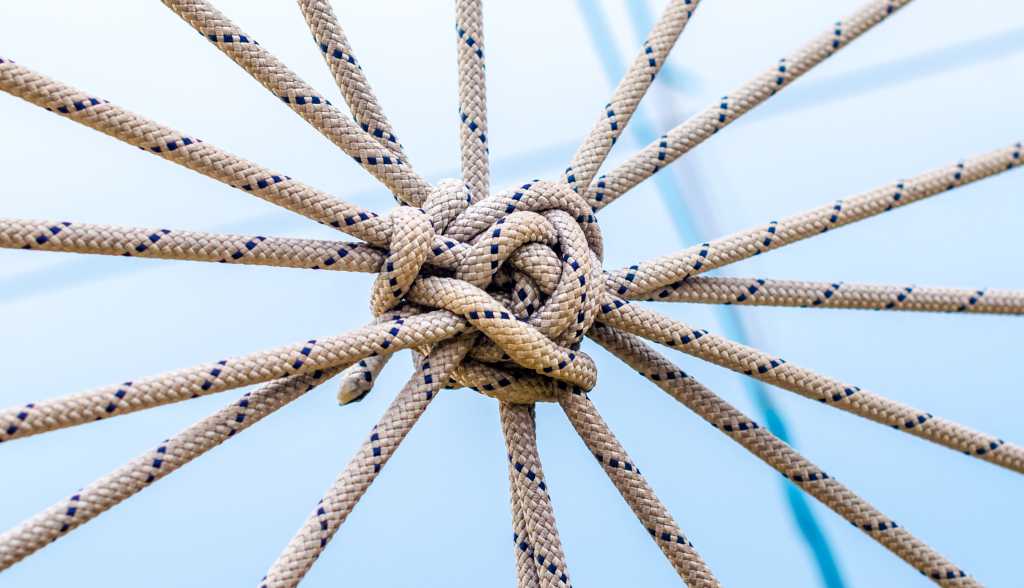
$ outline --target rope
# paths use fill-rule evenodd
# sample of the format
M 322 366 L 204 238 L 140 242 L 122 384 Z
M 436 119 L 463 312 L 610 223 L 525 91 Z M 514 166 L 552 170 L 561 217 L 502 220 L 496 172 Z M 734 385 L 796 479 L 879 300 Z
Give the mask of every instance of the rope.
M 679 350 L 709 362 L 888 426 L 1020 473 L 1024 473 L 1024 448 L 881 396 L 860 388 L 814 372 L 782 359 L 702 330 L 696 330 L 685 324 L 632 304 L 618 302 L 604 305 L 601 322 Z
M 380 324 L 374 324 L 336 336 L 278 347 L 270 350 L 195 366 L 147 378 L 95 389 L 91 391 L 0 410 L 0 442 L 24 437 L 130 413 L 140 410 L 289 376 L 315 373 L 320 370 L 347 365 L 371 354 L 427 345 L 460 334 L 467 329 L 466 322 L 446 312 L 432 312 Z
M 920 200 L 1013 169 L 1023 163 L 1021 142 L 1011 146 L 986 153 L 946 167 L 940 168 L 796 215 L 691 247 L 663 257 L 611 272 L 609 288 L 619 296 L 629 299 L 660 297 L 660 289 L 691 276 L 736 262 Z
M 509 462 L 510 491 L 513 516 L 514 541 L 519 582 L 519 586 L 540 586 L 546 588 L 555 588 L 571 586 L 550 500 L 536 444 L 535 414 L 533 405 L 515 404 L 499 402 L 499 411 Z
M 699 0 L 671 0 L 651 30 L 641 49 L 615 89 L 609 102 L 563 174 L 563 180 L 575 191 L 585 190 L 605 160 L 612 147 L 628 123 L 637 107 L 666 60 L 668 55 L 699 4 Z
M 261 588 L 279 588 L 296 586 L 309 570 L 383 467 L 444 384 L 455 366 L 469 349 L 472 338 L 462 338 L 443 342 L 418 366 L 416 371 L 386 411 L 361 448 L 318 503 L 317 507 L 272 565 L 261 583 Z
M 1014 167 L 1020 163 L 1021 144 L 800 215 L 609 274 L 602 272 L 602 240 L 593 212 L 750 109 L 910 0 L 874 1 L 765 74 L 677 128 L 604 178 L 592 179 L 686 23 L 696 2 L 671 3 L 611 101 L 607 113 L 578 152 L 563 182 L 533 181 L 493 195 L 488 186 L 482 23 L 479 0 L 456 0 L 464 181 L 446 180 L 433 187 L 411 170 L 326 1 L 300 0 L 300 7 L 356 119 L 354 123 L 204 0 L 163 0 L 173 10 L 301 116 L 387 185 L 407 206 L 379 216 L 0 58 L 0 89 L 169 160 L 367 241 L 353 244 L 32 221 L 1 221 L 0 242 L 7 246 L 99 253 L 219 261 L 379 271 L 369 299 L 375 322 L 358 330 L 78 394 L 0 411 L 0 442 L 246 385 L 278 380 L 177 436 L 171 458 L 167 444 L 122 469 L 0 539 L 0 553 L 10 564 L 145 486 L 155 474 L 169 472 L 346 365 L 361 363 L 347 372 L 339 398 L 343 403 L 361 399 L 392 352 L 411 347 L 418 352 L 416 370 L 361 448 L 269 570 L 263 586 L 295 586 L 302 579 L 441 387 L 466 386 L 498 399 L 509 454 L 512 511 L 521 586 L 569 585 L 566 568 L 536 448 L 532 403 L 558 400 L 574 428 L 684 581 L 691 586 L 718 586 L 717 581 L 586 396 L 596 381 L 596 366 L 579 348 L 585 334 L 621 342 L 626 361 L 642 362 L 651 380 L 679 382 L 664 387 L 807 490 L 937 582 L 948 585 L 974 585 L 972 579 L 770 435 L 635 340 L 610 329 L 622 329 L 751 376 L 1019 472 L 1024 472 L 1024 449 L 658 315 L 620 299 L 670 298 L 694 284 L 717 284 L 692 276 Z M 328 265 L 324 255 L 348 259 Z M 590 183 L 588 195 L 573 189 Z
M 774 95 L 811 69 L 907 4 L 911 0 L 872 0 L 851 15 L 837 22 L 798 50 L 738 88 L 727 94 L 647 146 L 607 174 L 597 178 L 590 183 L 586 196 L 595 210 L 601 209 L 741 116 Z
M 604 325 L 596 325 L 590 333 L 597 342 L 659 387 L 805 491 L 926 576 L 945 586 L 981 586 L 976 581 L 889 518 L 760 425 L 722 399 L 648 346 L 640 339 Z
M 813 308 L 840 308 L 937 312 L 958 312 L 1019 315 L 1024 313 L 1024 292 L 1011 290 L 938 288 L 934 287 L 877 285 L 840 282 L 816 282 L 745 278 L 693 276 L 660 291 L 648 300 L 713 304 L 727 304 Z
M 720 586 L 714 576 L 661 501 L 657 497 L 640 472 L 636 462 L 631 458 L 612 433 L 585 392 L 579 389 L 563 390 L 559 397 L 559 402 L 570 422 L 588 448 L 600 464 L 625 501 L 683 580 L 690 588 Z
M 390 148 L 384 148 L 373 136 L 351 120 L 270 53 L 205 0 L 163 0 L 163 3 L 248 73 L 328 139 L 383 183 L 400 199 L 419 206 L 431 190 L 429 184 L 411 169 L 404 159 L 394 154 Z
M 408 163 L 408 158 L 398 140 L 349 44 L 348 40 L 329 3 L 325 0 L 299 0 L 298 5 L 317 44 L 356 122 L 362 129 L 396 157 Z
M 276 380 L 241 398 L 163 442 L 154 449 L 145 453 L 10 530 L 0 535 L 0 571 L 7 568 L 91 520 L 229 439 L 333 376 L 339 370 L 330 370 Z
M 230 263 L 373 273 L 378 271 L 386 256 L 380 250 L 362 243 L 274 237 L 217 234 L 174 229 L 125 227 L 61 221 L 0 218 L 0 248 L 54 251 L 120 256 Z
M 490 193 L 489 153 L 486 102 L 486 87 L 484 45 L 481 0 L 456 0 L 456 22 L 459 90 L 460 144 L 463 177 L 474 199 L 481 198 Z

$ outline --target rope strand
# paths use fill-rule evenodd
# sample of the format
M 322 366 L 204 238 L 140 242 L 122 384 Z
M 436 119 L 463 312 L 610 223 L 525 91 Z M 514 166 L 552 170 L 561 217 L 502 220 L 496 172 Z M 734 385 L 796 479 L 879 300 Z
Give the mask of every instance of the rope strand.
M 907 4 L 911 0 L 872 0 L 852 14 L 836 23 L 792 54 L 674 128 L 604 176 L 600 176 L 590 183 L 586 196 L 596 211 L 606 206 L 634 187 L 683 155 L 744 114 L 769 98 L 811 69 Z
M 692 276 L 659 291 L 657 296 L 647 298 L 653 301 L 814 308 L 833 308 L 1016 315 L 1024 314 L 1024 291 L 1012 290 L 939 288 L 934 287 L 878 285 L 841 282 L 818 282 L 745 278 Z
M 74 530 L 229 439 L 332 377 L 339 371 L 335 368 L 320 372 L 276 380 L 241 398 L 161 443 L 158 447 L 140 456 L 17 526 L 0 535 L 0 570 L 4 570 Z
M 981 586 L 973 578 L 864 500 L 763 427 L 735 408 L 645 344 L 641 339 L 604 325 L 597 325 L 591 332 L 592 338 L 609 351 L 724 434 L 728 436 L 785 477 L 923 574 L 944 586 Z
M 993 151 L 901 181 L 758 227 L 742 231 L 665 256 L 611 272 L 608 281 L 610 290 L 625 299 L 660 298 L 661 289 L 694 275 L 727 265 L 894 209 L 1018 167 L 1024 162 L 1021 143 L 1016 143 L 1011 146 Z
M 1024 448 L 909 406 L 801 367 L 782 359 L 702 330 L 695 330 L 685 324 L 636 305 L 617 301 L 603 305 L 600 321 L 612 326 L 718 365 L 862 417 L 1020 473 L 1024 473 Z

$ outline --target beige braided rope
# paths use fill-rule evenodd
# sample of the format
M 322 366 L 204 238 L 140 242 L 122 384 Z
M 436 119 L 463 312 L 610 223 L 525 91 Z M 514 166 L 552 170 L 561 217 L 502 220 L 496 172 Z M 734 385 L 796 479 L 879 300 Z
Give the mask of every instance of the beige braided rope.
M 329 3 L 324 0 L 299 0 L 298 5 L 317 44 L 355 120 L 361 128 L 395 156 L 408 163 L 408 158 L 394 132 L 349 44 L 348 40 Z
M 681 351 L 699 358 L 834 407 L 863 417 L 1020 473 L 1024 473 L 1024 448 L 995 437 L 878 395 L 863 389 L 817 373 L 761 351 L 687 325 L 638 306 L 619 302 L 608 305 L 600 320 L 610 325 Z
M 640 264 L 611 272 L 609 287 L 620 296 L 630 299 L 661 296 L 660 289 L 693 275 L 713 269 L 832 230 L 1015 168 L 1023 164 L 1021 142 L 996 150 L 904 180 L 761 226 L 736 233 Z
M 668 55 L 699 4 L 699 0 L 670 0 L 648 35 L 639 54 L 636 56 L 605 107 L 604 113 L 600 116 L 562 176 L 563 180 L 577 192 L 588 187 L 618 138 L 628 123 L 637 107 L 666 60 Z
M 847 17 L 842 19 L 794 52 L 743 85 L 730 92 L 650 144 L 608 173 L 593 180 L 585 195 L 597 211 L 619 198 L 623 194 L 716 133 L 731 122 L 774 95 L 792 82 L 907 4 L 911 0 L 872 0 Z
M 604 470 L 623 498 L 688 587 L 720 586 L 715 577 L 641 474 L 636 464 L 612 433 L 585 392 L 578 389 L 565 389 L 559 396 L 559 402 L 572 425 Z
M 1024 314 L 1024 292 L 1016 290 L 939 288 L 935 287 L 878 285 L 841 282 L 817 282 L 746 278 L 693 276 L 659 291 L 651 300 L 713 304 L 733 304 L 763 306 L 783 306 L 809 308 L 836 308 L 992 314 Z
M 371 273 L 378 272 L 386 254 L 379 249 L 362 243 L 350 243 L 335 241 L 242 235 L 230 235 L 173 229 L 127 227 L 63 221 L 9 219 L 0 217 L 0 247 L 6 248 L 85 253 L 120 256 L 230 263 Z
M 530 578 L 536 578 L 536 585 L 546 588 L 555 588 L 571 586 L 567 568 L 536 444 L 534 405 L 514 404 L 499 401 L 499 410 L 508 457 L 514 533 L 514 549 L 516 554 L 520 585 L 532 585 Z M 523 568 L 527 565 L 534 568 L 533 574 Z
M 389 407 L 364 444 L 320 501 L 317 507 L 271 567 L 262 582 L 260 587 L 273 588 L 296 586 L 308 571 L 404 438 L 443 385 L 447 382 L 451 372 L 469 349 L 472 339 L 464 337 L 442 343 L 420 363 L 416 371 Z
M 1020 144 L 781 221 L 609 274 L 601 268 L 602 242 L 593 212 L 672 161 L 910 1 L 873 1 L 772 69 L 678 127 L 605 177 L 593 178 L 691 16 L 696 0 L 671 1 L 561 182 L 535 181 L 497 193 L 489 193 L 481 10 L 479 0 L 456 0 L 464 178 L 431 186 L 412 171 L 327 1 L 299 0 L 299 6 L 355 118 L 354 123 L 204 0 L 163 0 L 172 9 L 280 99 L 415 208 L 401 207 L 382 217 L 0 58 L 0 89 L 210 177 L 367 241 L 360 244 L 36 221 L 0 220 L 0 247 L 380 272 L 370 297 L 375 321 L 363 329 L 0 412 L 0 442 L 258 382 L 273 382 L 162 445 L 169 457 L 144 456 L 91 487 L 0 538 L 5 567 L 141 489 L 139 471 L 170 472 L 242 428 L 257 420 L 350 363 L 339 399 L 346 403 L 364 396 L 393 351 L 414 348 L 417 369 L 359 452 L 268 572 L 264 586 L 293 586 L 299 583 L 440 387 L 466 386 L 498 399 L 509 454 L 513 522 L 520 586 L 568 585 L 568 578 L 536 447 L 532 403 L 556 400 L 641 522 L 689 586 L 716 586 L 717 582 L 585 394 L 596 382 L 596 366 L 578 347 L 588 332 L 695 410 L 933 580 L 946 585 L 977 585 L 972 579 L 759 427 L 722 401 L 619 328 L 1019 472 L 1024 470 L 1024 449 L 798 367 L 751 348 L 688 327 L 616 297 L 744 303 L 738 282 L 695 275 L 1020 165 Z M 897 294 L 892 309 L 950 310 L 966 293 L 925 289 Z M 813 283 L 764 282 L 763 300 L 806 300 Z M 966 303 L 975 311 L 1015 310 L 1016 292 L 989 297 L 967 295 Z M 836 302 L 875 301 L 893 291 L 852 284 Z
M 597 325 L 591 332 L 592 337 L 600 344 L 694 412 L 842 517 L 928 577 L 945 586 L 980 586 L 975 580 L 847 488 L 767 430 L 736 409 L 648 346 L 639 338 L 605 325 Z
M 330 378 L 338 372 L 335 367 L 325 371 L 277 380 L 243 396 L 238 400 L 163 442 L 156 448 L 143 454 L 50 507 L 0 536 L 0 570 L 7 568 L 84 524 L 217 446 Z
M 463 177 L 474 198 L 482 198 L 490 193 L 490 183 L 488 135 L 486 104 L 486 84 L 482 9 L 481 0 L 455 0 L 459 82 L 460 146 Z
M 419 206 L 429 193 L 430 186 L 389 148 L 385 148 L 372 136 L 361 128 L 265 49 L 205 0 L 162 0 L 165 5 L 177 14 L 294 111 L 388 187 L 397 196 Z

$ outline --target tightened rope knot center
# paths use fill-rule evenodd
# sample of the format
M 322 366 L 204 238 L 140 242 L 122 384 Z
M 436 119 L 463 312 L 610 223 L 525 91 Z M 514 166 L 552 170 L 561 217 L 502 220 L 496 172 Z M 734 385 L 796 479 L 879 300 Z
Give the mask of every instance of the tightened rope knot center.
M 523 403 L 553 400 L 559 387 L 574 386 L 589 390 L 596 382 L 596 369 L 590 357 L 578 350 L 581 340 L 595 319 L 602 278 L 602 240 L 595 216 L 586 201 L 564 184 L 538 180 L 476 200 L 459 180 L 444 180 L 433 189 L 421 208 L 399 206 L 388 215 L 391 231 L 389 252 L 371 291 L 371 309 L 378 319 L 399 322 L 425 308 L 446 310 L 464 318 L 480 332 L 466 358 L 452 376 L 455 383 L 504 400 Z

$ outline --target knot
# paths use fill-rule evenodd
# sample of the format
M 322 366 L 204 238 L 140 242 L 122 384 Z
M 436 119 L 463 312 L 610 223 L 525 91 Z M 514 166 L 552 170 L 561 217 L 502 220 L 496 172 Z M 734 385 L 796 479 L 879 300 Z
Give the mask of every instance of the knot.
M 455 383 L 514 403 L 554 400 L 557 389 L 570 385 L 589 390 L 597 380 L 593 360 L 577 349 L 595 319 L 602 285 L 602 240 L 595 217 L 586 201 L 564 184 L 538 180 L 476 200 L 465 185 L 456 180 L 444 180 L 433 189 L 422 208 L 399 206 L 387 216 L 391 231 L 389 251 L 371 292 L 371 309 L 378 320 L 390 320 L 399 314 L 414 314 L 427 309 L 444 309 L 463 317 L 480 332 L 467 357 L 453 375 Z M 362 385 L 364 395 L 373 377 L 358 378 Z

